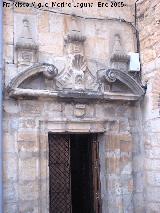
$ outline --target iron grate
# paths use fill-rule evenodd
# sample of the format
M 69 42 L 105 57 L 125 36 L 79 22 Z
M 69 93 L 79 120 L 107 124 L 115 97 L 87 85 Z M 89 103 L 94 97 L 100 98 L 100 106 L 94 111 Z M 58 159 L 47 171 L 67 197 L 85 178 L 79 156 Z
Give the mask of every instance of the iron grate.
M 71 202 L 70 181 L 70 145 L 69 136 L 67 135 L 55 135 L 49 134 L 49 163 L 50 171 L 49 175 L 50 183 L 50 213 L 70 213 L 71 211 Z

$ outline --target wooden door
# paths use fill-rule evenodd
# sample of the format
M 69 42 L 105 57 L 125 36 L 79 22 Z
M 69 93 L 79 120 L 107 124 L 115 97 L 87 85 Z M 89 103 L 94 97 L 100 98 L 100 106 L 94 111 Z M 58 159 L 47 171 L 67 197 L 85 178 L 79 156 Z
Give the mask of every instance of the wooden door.
M 71 213 L 71 196 L 70 177 L 70 140 L 69 135 L 63 134 L 62 135 L 56 134 L 49 134 L 49 179 L 50 199 L 50 213 Z
M 71 173 L 70 150 L 70 135 L 64 134 L 49 134 L 49 171 L 49 175 L 50 209 L 50 213 L 72 213 L 72 207 L 71 184 Z M 101 213 L 101 207 L 100 186 L 100 182 L 99 177 L 100 173 L 99 162 L 99 144 L 97 140 L 97 135 L 93 134 L 94 135 L 90 135 L 89 140 L 91 140 L 91 152 L 88 151 L 88 154 L 90 154 L 92 168 L 89 172 L 93 173 L 88 175 L 92 175 L 93 178 L 89 178 L 85 181 L 89 181 L 92 186 L 93 196 L 93 205 L 94 213 Z M 86 188 L 82 186 L 85 194 Z M 80 174 L 83 175 L 83 173 Z M 86 151 L 88 150 L 83 150 Z
M 93 170 L 93 189 L 94 205 L 94 213 L 101 213 L 101 202 L 100 185 L 100 170 L 99 153 L 99 144 L 97 139 L 97 135 L 93 134 L 95 135 L 92 135 L 92 154 Z

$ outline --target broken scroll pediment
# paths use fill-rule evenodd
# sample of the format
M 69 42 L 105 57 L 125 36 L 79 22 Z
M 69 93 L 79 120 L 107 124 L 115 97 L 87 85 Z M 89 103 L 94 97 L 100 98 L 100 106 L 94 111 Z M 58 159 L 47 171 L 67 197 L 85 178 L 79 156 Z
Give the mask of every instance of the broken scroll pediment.
M 21 72 L 14 78 L 11 81 L 7 88 L 7 90 L 10 96 L 19 97 L 23 96 L 56 97 L 82 99 L 124 100 L 137 100 L 144 95 L 144 90 L 126 71 L 128 63 L 128 57 L 123 50 L 121 43 L 121 39 L 119 35 L 115 35 L 114 45 L 110 60 L 111 64 L 110 65 L 111 69 L 95 70 L 95 66 L 88 68 L 84 52 L 84 45 L 86 38 L 81 32 L 78 21 L 73 15 L 73 17 L 70 29 L 68 33 L 65 37 L 65 56 L 62 57 L 65 62 L 64 68 L 60 70 L 55 65 L 46 63 L 41 63 L 33 65 Z M 33 46 L 33 52 L 37 50 L 31 35 L 28 21 L 24 19 L 24 28 L 26 33 L 21 35 L 20 43 L 16 46 L 21 54 L 25 48 L 28 53 Z
M 54 65 L 43 63 L 31 67 L 20 73 L 15 77 L 11 81 L 7 88 L 9 95 L 13 97 L 29 96 L 33 97 L 62 97 L 80 99 L 85 99 L 124 100 L 137 100 L 144 95 L 144 90 L 131 76 L 124 72 L 119 70 L 114 69 L 108 70 L 103 70 L 99 71 L 97 76 L 93 76 L 87 68 L 83 69 L 79 69 L 83 66 L 80 66 L 75 63 L 73 72 L 75 72 L 75 75 L 72 73 L 71 77 L 67 78 L 65 85 L 61 84 L 61 88 L 57 86 L 59 83 L 61 78 L 60 78 L 58 70 Z M 75 81 L 73 84 L 71 79 L 74 77 Z M 69 82 L 72 83 L 70 86 Z

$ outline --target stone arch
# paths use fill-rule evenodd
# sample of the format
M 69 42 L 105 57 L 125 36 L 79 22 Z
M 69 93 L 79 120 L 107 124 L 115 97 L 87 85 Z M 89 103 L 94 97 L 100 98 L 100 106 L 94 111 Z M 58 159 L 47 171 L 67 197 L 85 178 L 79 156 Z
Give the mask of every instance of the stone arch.
M 46 63 L 39 63 L 41 64 L 37 64 L 33 66 L 32 66 L 18 74 L 18 76 L 14 77 L 11 81 L 7 88 L 8 93 L 9 92 L 19 87 L 19 85 L 29 78 L 39 73 L 43 73 L 44 77 L 48 79 L 52 79 L 58 74 L 58 70 L 54 65 Z
M 142 87 L 138 82 L 137 84 L 137 81 L 128 74 L 127 73 L 117 69 L 107 69 L 109 70 L 105 70 L 104 76 L 105 80 L 106 80 L 110 82 L 114 83 L 117 79 L 128 87 L 130 88 L 133 93 L 134 94 L 139 96 L 143 96 L 145 93 L 144 89 Z

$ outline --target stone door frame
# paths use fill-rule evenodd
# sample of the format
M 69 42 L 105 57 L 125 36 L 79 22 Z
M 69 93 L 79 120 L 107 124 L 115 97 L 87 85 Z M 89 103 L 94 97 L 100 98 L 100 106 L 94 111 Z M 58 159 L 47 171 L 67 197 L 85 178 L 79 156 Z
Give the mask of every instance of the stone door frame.
M 107 196 L 106 188 L 106 184 L 105 159 L 105 127 L 106 121 L 83 121 L 80 120 L 76 121 L 39 121 L 39 129 L 38 136 L 39 150 L 38 171 L 39 181 L 38 185 L 39 185 L 38 189 L 39 195 L 39 207 L 38 212 L 41 213 L 49 213 L 49 168 L 48 164 L 49 154 L 48 137 L 48 133 L 69 133 L 67 134 L 74 133 L 97 133 L 98 137 L 99 145 L 99 149 L 100 169 L 100 173 L 101 193 L 101 197 L 103 201 L 102 204 L 102 213 L 104 213 L 105 209 L 104 205 L 106 205 L 104 200 Z

